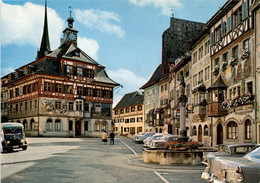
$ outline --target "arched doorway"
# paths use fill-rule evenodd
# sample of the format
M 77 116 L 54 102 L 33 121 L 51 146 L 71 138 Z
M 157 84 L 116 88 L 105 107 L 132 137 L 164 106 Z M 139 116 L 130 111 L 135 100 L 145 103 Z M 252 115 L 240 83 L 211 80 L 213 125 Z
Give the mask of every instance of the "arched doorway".
M 217 126 L 217 144 L 223 144 L 223 127 L 221 123 L 220 122 Z
M 80 136 L 81 134 L 81 122 L 80 121 L 76 121 L 75 126 L 75 135 Z
M 198 132 L 198 142 L 202 142 L 202 127 L 203 126 L 199 125 Z

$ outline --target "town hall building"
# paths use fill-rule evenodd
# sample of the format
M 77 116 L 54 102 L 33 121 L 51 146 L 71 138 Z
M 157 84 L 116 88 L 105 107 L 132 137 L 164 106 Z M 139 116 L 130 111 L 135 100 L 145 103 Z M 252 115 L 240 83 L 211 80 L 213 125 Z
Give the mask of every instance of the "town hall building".
M 64 30 L 60 46 L 51 52 L 48 32 L 47 7 L 45 3 L 45 18 L 42 39 L 40 49 L 37 53 L 36 60 L 17 69 L 13 72 L 2 78 L 2 91 L 5 91 L 7 113 L 6 119 L 10 121 L 22 123 L 25 128 L 26 135 L 31 136 L 49 136 L 72 137 L 76 136 L 91 137 L 101 136 L 102 131 L 111 131 L 112 115 L 113 91 L 119 84 L 111 79 L 107 74 L 104 67 L 98 63 L 77 46 L 78 31 L 73 26 L 74 19 L 70 16 L 67 21 L 69 26 Z

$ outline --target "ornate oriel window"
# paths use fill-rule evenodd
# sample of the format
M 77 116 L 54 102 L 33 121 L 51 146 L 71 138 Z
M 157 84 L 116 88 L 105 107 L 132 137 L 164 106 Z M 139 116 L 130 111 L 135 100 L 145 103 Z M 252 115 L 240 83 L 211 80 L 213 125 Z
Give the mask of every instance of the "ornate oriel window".
M 232 121 L 233 122 L 229 122 L 227 125 L 227 138 L 230 139 L 237 139 L 238 137 L 238 126 L 236 122 Z

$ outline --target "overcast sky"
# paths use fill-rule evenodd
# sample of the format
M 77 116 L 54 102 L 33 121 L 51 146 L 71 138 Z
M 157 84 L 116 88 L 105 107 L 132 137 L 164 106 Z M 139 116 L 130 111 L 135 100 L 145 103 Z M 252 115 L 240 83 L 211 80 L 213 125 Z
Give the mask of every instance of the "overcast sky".
M 115 90 L 114 105 L 119 101 L 124 94 L 138 90 L 147 81 L 161 61 L 161 49 L 162 41 L 161 37 L 164 30 L 168 29 L 172 14 L 177 18 L 206 23 L 224 4 L 227 0 L 120 0 L 48 0 L 48 20 L 50 41 L 52 50 L 56 49 L 60 44 L 60 39 L 62 36 L 62 32 L 67 26 L 67 20 L 72 10 L 72 17 L 75 19 L 74 26 L 78 31 L 78 47 L 84 51 L 99 63 L 105 66 L 108 74 L 113 80 L 120 83 L 123 87 Z M 44 8 L 44 0 L 0 0 L 1 4 L 1 77 L 24 65 L 35 60 L 37 51 L 40 45 L 43 28 Z

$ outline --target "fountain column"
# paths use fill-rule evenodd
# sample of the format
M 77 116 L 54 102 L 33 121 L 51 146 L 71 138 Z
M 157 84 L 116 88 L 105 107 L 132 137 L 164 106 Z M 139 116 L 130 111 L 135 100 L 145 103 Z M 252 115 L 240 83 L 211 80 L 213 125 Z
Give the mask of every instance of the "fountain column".
M 181 79 L 180 90 L 180 96 L 178 100 L 180 108 L 180 132 L 178 137 L 178 141 L 181 142 L 187 142 L 188 140 L 186 128 L 185 117 L 185 110 L 186 104 L 188 99 L 185 94 L 185 84 L 183 75 Z

